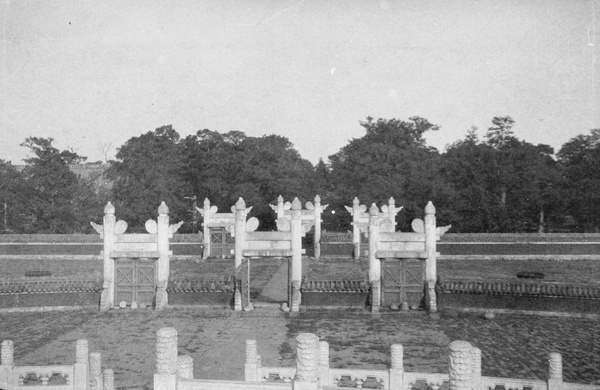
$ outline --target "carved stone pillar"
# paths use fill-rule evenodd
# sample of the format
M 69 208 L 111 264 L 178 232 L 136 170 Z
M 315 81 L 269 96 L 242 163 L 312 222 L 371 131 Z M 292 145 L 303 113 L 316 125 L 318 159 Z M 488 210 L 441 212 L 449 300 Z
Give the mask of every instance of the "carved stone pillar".
M 472 390 L 472 373 L 473 357 L 471 344 L 465 341 L 455 341 L 450 344 L 449 369 L 449 376 L 450 390 Z
M 292 312 L 298 312 L 301 304 L 301 295 L 300 291 L 302 276 L 302 219 L 301 203 L 298 198 L 295 198 L 291 205 L 291 225 L 290 230 L 291 234 L 292 264 L 292 305 L 289 310 Z
M 5 366 L 12 366 L 14 363 L 14 345 L 13 341 L 9 340 L 6 340 L 2 342 L 1 347 L 1 356 L 0 361 L 1 365 Z
M 97 352 L 93 352 L 89 354 L 89 376 L 90 390 L 98 390 L 102 389 L 102 378 L 101 357 L 101 353 Z
M 424 223 L 425 235 L 425 247 L 427 254 L 425 275 L 426 285 L 428 289 L 428 300 L 426 303 L 430 312 L 437 312 L 437 307 L 435 290 L 431 290 L 430 287 L 434 287 L 437 280 L 437 267 L 436 260 L 437 252 L 436 243 L 437 239 L 436 220 L 436 210 L 431 200 L 426 206 L 424 211 L 425 213 Z
M 14 345 L 12 340 L 6 340 L 2 342 L 0 351 L 1 355 L 0 360 L 0 388 L 12 388 L 13 385 L 12 380 L 12 372 L 14 364 Z
M 110 258 L 110 253 L 114 250 L 116 217 L 115 216 L 115 209 L 111 202 L 108 202 L 104 209 L 103 228 L 103 237 L 104 241 L 103 252 L 103 290 L 101 296 L 101 311 L 106 311 L 114 306 L 114 278 L 115 270 L 114 259 Z
M 108 368 L 103 371 L 103 376 L 102 374 L 103 380 L 103 385 L 102 390 L 115 390 L 114 381 L 114 372 L 112 369 Z
M 245 359 L 245 381 L 250 382 L 258 382 L 262 380 L 260 373 L 260 368 L 261 360 L 257 350 L 257 344 L 256 340 L 246 340 Z
M 204 244 L 203 255 L 203 259 L 207 259 L 211 252 L 211 237 L 209 225 L 210 221 L 210 210 L 211 208 L 209 199 L 205 198 L 202 211 L 203 221 L 203 235 L 204 233 L 203 240 Z M 200 211 L 200 209 L 197 210 Z
M 296 337 L 297 347 L 297 367 L 296 374 L 293 385 L 293 389 L 308 390 L 317 390 L 319 385 L 318 379 L 319 379 L 318 363 L 319 357 L 319 350 L 318 345 L 319 339 L 316 335 L 309 333 L 301 333 Z
M 318 365 L 320 385 L 322 387 L 332 385 L 329 383 L 329 370 L 330 366 L 329 361 L 329 346 L 328 342 L 324 341 L 318 341 Z
M 379 233 L 379 209 L 373 202 L 369 210 L 370 219 L 369 217 L 369 279 L 371 286 L 371 306 L 373 312 L 378 312 L 381 304 L 381 293 L 380 289 L 381 269 L 381 265 L 380 260 L 376 258 L 376 253 L 378 249 Z
M 314 259 L 320 259 L 320 253 L 321 249 L 320 245 L 321 239 L 321 215 L 323 209 L 321 205 L 321 200 L 319 196 L 320 195 L 316 195 L 314 201 L 315 201 L 314 208 L 314 218 L 315 222 L 314 229 L 314 243 L 313 241 L 314 249 Z
M 178 366 L 177 377 L 185 379 L 194 379 L 194 367 L 193 358 L 189 355 L 180 355 L 177 362 Z
M 157 229 L 157 244 L 160 255 L 157 266 L 157 280 L 156 282 L 157 286 L 156 301 L 155 310 L 162 310 L 166 308 L 168 304 L 167 286 L 170 272 L 169 261 L 170 250 L 169 247 L 169 209 L 163 201 L 158 208 Z
M 79 339 L 76 343 L 76 356 L 74 368 L 74 379 L 73 377 L 74 388 L 78 388 L 84 389 L 88 387 L 89 379 L 89 360 L 88 341 L 84 339 Z
M 168 327 L 162 328 L 157 331 L 156 356 L 156 372 L 154 375 L 154 390 L 176 390 L 177 368 L 177 343 L 178 339 L 176 329 Z
M 403 373 L 404 375 L 403 366 L 403 346 L 400 344 L 393 344 L 391 347 L 391 360 L 390 377 L 389 381 L 391 389 L 403 389 Z
M 480 389 L 481 387 L 482 367 L 481 350 L 476 347 L 472 347 L 472 381 L 474 389 Z
M 548 388 L 548 390 L 563 390 L 563 375 L 562 358 L 561 354 L 557 353 L 550 353 L 548 357 L 549 363 Z

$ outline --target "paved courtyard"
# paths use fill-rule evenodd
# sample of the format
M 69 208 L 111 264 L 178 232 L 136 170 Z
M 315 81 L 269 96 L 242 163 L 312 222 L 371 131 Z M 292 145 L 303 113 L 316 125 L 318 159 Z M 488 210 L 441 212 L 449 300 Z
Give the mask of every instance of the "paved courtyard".
M 439 319 L 432 319 L 423 312 L 392 312 L 376 317 L 365 311 L 311 311 L 292 317 L 272 307 L 259 307 L 254 312 L 237 313 L 224 309 L 172 309 L 163 312 L 122 310 L 100 313 L 94 310 L 85 311 L 0 314 L 0 340 L 11 339 L 15 342 L 16 364 L 71 364 L 74 359 L 74 342 L 80 338 L 88 339 L 91 351 L 101 351 L 103 358 L 103 368 L 114 368 L 117 389 L 151 389 L 154 360 L 156 330 L 166 326 L 175 327 L 179 333 L 179 353 L 192 355 L 195 365 L 195 377 L 210 379 L 243 379 L 245 339 L 256 338 L 264 366 L 294 366 L 294 337 L 301 332 L 313 332 L 330 343 L 331 353 L 330 358 L 332 367 L 359 367 L 383 369 L 390 365 L 389 349 L 392 343 L 403 343 L 405 354 L 405 370 L 410 371 L 445 372 L 447 368 L 447 346 L 452 340 L 465 339 L 482 349 L 484 375 L 491 376 L 545 379 L 547 374 L 547 354 L 554 351 L 563 354 L 565 381 L 600 384 L 600 322 L 589 319 L 508 315 L 498 315 L 491 321 L 474 314 L 442 313 Z

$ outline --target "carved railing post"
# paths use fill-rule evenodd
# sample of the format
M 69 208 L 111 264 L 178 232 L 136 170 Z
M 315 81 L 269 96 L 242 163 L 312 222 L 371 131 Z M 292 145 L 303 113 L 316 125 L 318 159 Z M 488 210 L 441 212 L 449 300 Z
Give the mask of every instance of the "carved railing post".
M 548 386 L 548 390 L 563 390 L 563 375 L 562 358 L 561 354 L 557 353 L 550 353 L 548 357 L 549 365 Z
M 391 367 L 389 373 L 389 389 L 404 389 L 403 384 L 404 375 L 403 364 L 403 346 L 400 344 L 393 344 L 391 347 Z
M 108 368 L 103 371 L 103 375 L 102 376 L 103 380 L 102 387 L 103 385 L 102 390 L 115 390 L 114 379 L 114 373 L 113 369 Z
M 88 341 L 84 339 L 79 339 L 76 343 L 76 357 L 74 367 L 74 373 L 73 384 L 74 388 L 79 389 L 85 389 L 88 387 L 89 379 L 89 360 Z
M 472 347 L 472 381 L 474 389 L 481 389 L 482 365 L 481 350 L 476 347 Z
M 89 354 L 89 378 L 90 390 L 100 390 L 103 388 L 102 379 L 102 374 L 101 353 L 97 352 L 93 352 Z
M 318 365 L 320 386 L 323 387 L 332 385 L 328 382 L 329 380 L 329 371 L 330 367 L 329 360 L 329 346 L 328 342 L 324 341 L 318 341 L 318 353 L 319 351 L 318 360 Z
M 378 249 L 379 237 L 379 208 L 373 203 L 369 210 L 369 257 L 369 279 L 371 286 L 371 304 L 372 312 L 378 312 L 381 304 L 381 267 L 380 260 L 375 256 Z
M 319 339 L 316 335 L 309 333 L 301 333 L 296 337 L 297 345 L 297 356 L 296 360 L 297 364 L 296 374 L 294 379 L 293 388 L 295 390 L 317 390 L 319 386 L 319 379 L 318 360 L 319 352 L 318 345 Z
M 156 356 L 156 372 L 154 375 L 154 390 L 176 390 L 176 385 L 178 365 L 178 356 L 177 345 L 178 339 L 176 329 L 168 327 L 162 328 L 157 331 Z
M 12 378 L 12 373 L 14 365 L 14 346 L 13 341 L 9 340 L 2 341 L 0 352 L 1 353 L 0 360 L 0 388 L 5 388 L 7 389 L 13 387 Z
M 194 375 L 193 372 L 194 368 L 193 363 L 193 358 L 189 355 L 179 355 L 177 361 L 178 365 L 178 369 L 177 374 L 178 378 L 189 379 L 194 379 Z
M 114 280 L 115 268 L 114 259 L 110 258 L 110 253 L 114 250 L 115 236 L 115 223 L 116 225 L 115 209 L 111 202 L 108 202 L 104 209 L 103 228 L 103 237 L 104 241 L 103 252 L 103 275 L 104 279 L 103 284 L 103 290 L 101 296 L 101 311 L 106 311 L 114 306 Z
M 290 312 L 298 312 L 301 304 L 301 297 L 300 290 L 302 275 L 302 219 L 301 204 L 298 198 L 295 198 L 292 203 L 291 208 L 292 213 L 290 233 L 291 231 L 292 269 L 292 304 L 290 308 Z
M 258 356 L 257 345 L 256 340 L 246 340 L 245 359 L 245 381 L 250 382 L 259 382 L 262 380 L 261 375 L 261 359 L 259 354 Z
M 426 301 L 429 312 L 437 312 L 437 301 L 435 291 L 435 286 L 437 279 L 437 268 L 436 259 L 437 253 L 436 244 L 437 236 L 435 208 L 431 201 L 425 206 L 425 248 L 427 253 L 426 266 L 425 264 L 426 272 L 427 303 Z
M 473 364 L 473 356 L 471 344 L 465 341 L 455 341 L 450 344 L 449 369 L 449 378 L 450 390 L 472 390 L 473 388 L 472 378 Z

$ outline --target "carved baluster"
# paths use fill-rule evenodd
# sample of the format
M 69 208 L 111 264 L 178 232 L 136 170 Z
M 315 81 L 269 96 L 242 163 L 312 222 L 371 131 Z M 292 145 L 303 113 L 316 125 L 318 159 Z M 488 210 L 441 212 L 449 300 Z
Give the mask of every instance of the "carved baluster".
M 154 375 L 154 388 L 164 390 L 175 390 L 176 386 L 177 366 L 177 332 L 175 328 L 165 327 L 167 328 L 162 328 L 157 331 L 156 356 L 156 372 Z
M 101 354 L 98 352 L 93 352 L 89 354 L 89 376 L 90 390 L 97 390 L 102 389 L 102 381 L 101 358 Z
M 257 351 L 257 344 L 256 340 L 246 340 L 246 344 L 245 355 L 246 358 L 245 363 L 245 381 L 252 382 L 260 382 L 260 358 Z
M 296 360 L 297 366 L 296 375 L 294 379 L 294 388 L 307 389 L 317 390 L 319 383 L 318 358 L 319 354 L 318 345 L 319 338 L 315 335 L 310 333 L 301 333 L 296 337 L 297 345 L 297 356 Z
M 397 389 L 403 389 L 403 379 L 404 375 L 403 368 L 403 346 L 400 344 L 393 344 L 391 347 L 391 367 L 389 373 L 390 388 Z
M 472 367 L 473 361 L 471 344 L 465 341 L 455 341 L 450 344 L 449 368 L 450 390 L 471 390 L 472 386 Z
M 103 390 L 115 390 L 114 381 L 114 371 L 111 369 L 105 369 L 103 372 Z
M 178 369 L 177 374 L 179 378 L 190 379 L 194 379 L 193 370 L 194 369 L 193 364 L 193 358 L 189 355 L 179 355 L 178 358 Z
M 562 356 L 558 353 L 550 353 L 548 357 L 549 363 L 548 388 L 548 390 L 563 390 L 563 377 Z
M 329 378 L 329 367 L 330 369 L 329 360 L 329 346 L 328 342 L 324 341 L 319 341 L 318 345 L 319 351 L 318 362 L 319 368 L 320 386 L 329 386 L 328 382 Z

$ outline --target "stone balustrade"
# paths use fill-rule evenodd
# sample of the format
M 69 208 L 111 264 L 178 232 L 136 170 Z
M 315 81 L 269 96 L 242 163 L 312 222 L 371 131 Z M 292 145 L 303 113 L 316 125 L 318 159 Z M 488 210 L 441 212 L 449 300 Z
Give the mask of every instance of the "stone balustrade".
M 101 371 L 101 354 L 96 352 L 88 353 L 88 342 L 84 338 L 76 341 L 75 361 L 74 365 L 26 366 L 15 366 L 14 361 L 14 345 L 12 341 L 6 340 L 2 342 L 0 352 L 0 389 L 5 390 L 30 389 L 41 388 L 48 390 L 114 390 L 114 374 L 112 370 L 108 369 Z

